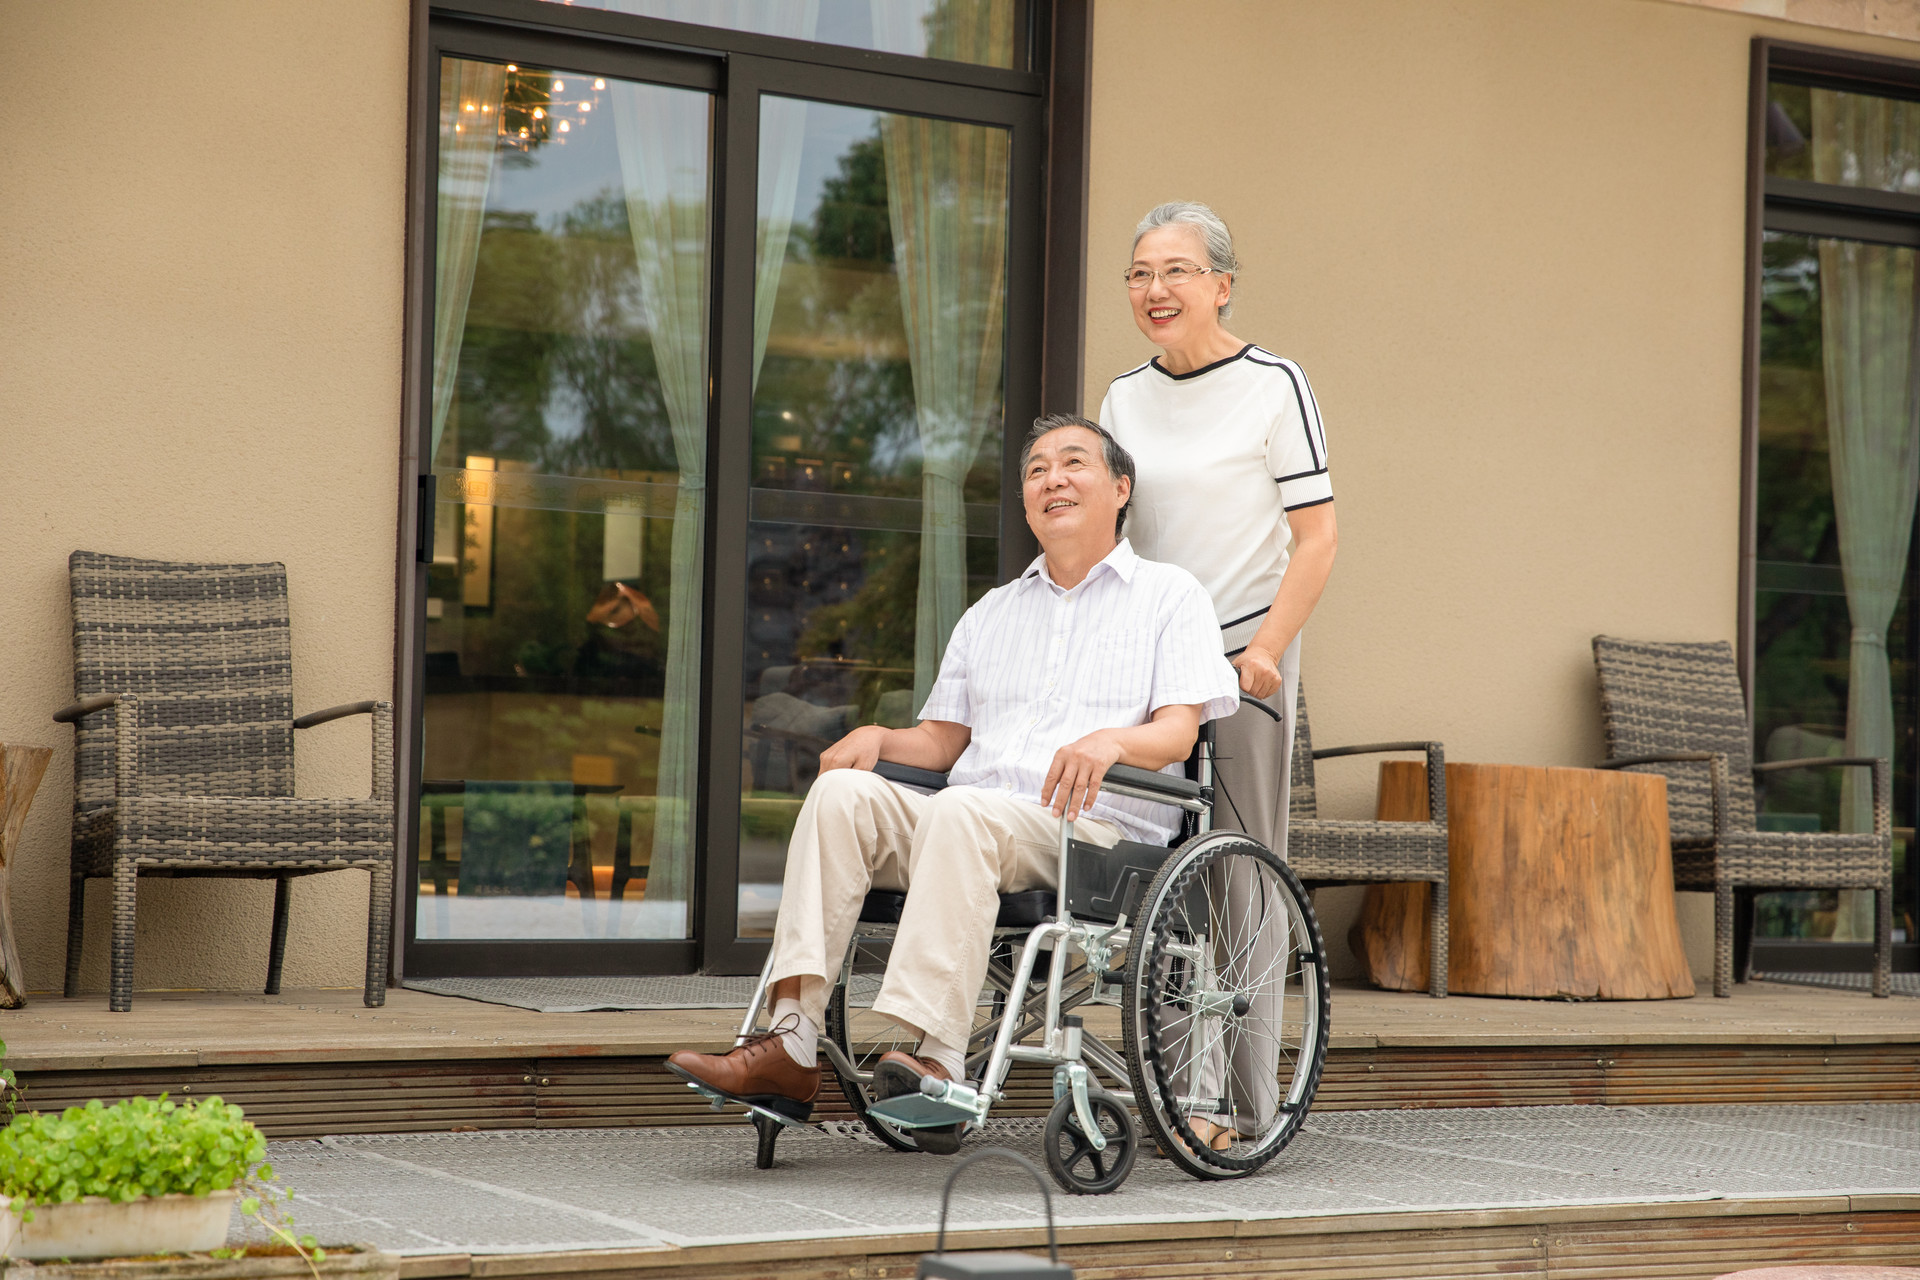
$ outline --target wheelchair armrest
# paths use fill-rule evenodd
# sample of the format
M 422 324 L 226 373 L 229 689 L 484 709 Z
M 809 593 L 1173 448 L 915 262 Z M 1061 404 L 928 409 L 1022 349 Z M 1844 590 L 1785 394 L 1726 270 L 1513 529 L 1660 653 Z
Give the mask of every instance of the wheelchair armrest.
M 297 730 L 304 729 L 349 716 L 372 713 L 378 704 L 370 700 L 339 705 L 298 717 L 292 721 L 292 727 Z
M 944 789 L 948 784 L 946 774 L 888 761 L 876 761 L 873 772 L 884 779 L 905 785 L 936 791 Z
M 1100 789 L 1135 798 L 1174 805 L 1192 812 L 1203 812 L 1207 806 L 1205 794 L 1198 782 L 1178 775 L 1171 775 L 1115 763 L 1107 769 Z

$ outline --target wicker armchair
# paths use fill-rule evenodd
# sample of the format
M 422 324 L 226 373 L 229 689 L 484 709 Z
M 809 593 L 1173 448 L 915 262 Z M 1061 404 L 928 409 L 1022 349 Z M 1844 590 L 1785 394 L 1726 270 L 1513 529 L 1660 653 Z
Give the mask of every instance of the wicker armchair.
M 1890 768 L 1884 757 L 1826 757 L 1753 764 L 1745 700 L 1730 646 L 1725 643 L 1636 642 L 1601 636 L 1592 640 L 1609 758 L 1600 767 L 1662 773 L 1667 777 L 1675 888 L 1714 891 L 1716 904 L 1714 995 L 1730 996 L 1735 966 L 1735 897 L 1757 888 L 1858 888 L 1876 891 L 1874 996 L 1889 995 L 1891 948 L 1891 881 Z M 1755 776 L 1777 771 L 1852 765 L 1871 769 L 1875 829 L 1869 833 L 1779 832 L 1756 830 Z
M 372 876 L 364 1000 L 369 1007 L 383 1004 L 390 946 L 395 830 L 392 703 L 361 701 L 293 718 L 290 631 L 285 569 L 281 564 L 221 565 L 159 562 L 77 552 L 70 557 L 76 700 L 53 717 L 77 728 L 66 995 L 76 996 L 83 943 L 85 880 L 112 878 L 111 1010 L 131 1008 L 137 876 L 270 878 L 277 881 L 266 992 L 279 993 L 292 877 L 353 866 Z M 358 713 L 373 716 L 373 793 L 370 799 L 295 799 L 292 732 Z
M 1447 995 L 1449 942 L 1448 905 L 1449 869 L 1444 751 L 1441 742 L 1406 741 L 1313 749 L 1303 685 L 1297 695 L 1295 735 L 1291 766 L 1287 859 L 1300 878 L 1311 886 L 1364 883 L 1425 882 L 1432 886 L 1429 910 L 1429 994 L 1437 998 Z M 1317 817 L 1314 761 L 1335 757 L 1419 750 L 1426 755 L 1430 820 L 1423 822 L 1329 820 Z

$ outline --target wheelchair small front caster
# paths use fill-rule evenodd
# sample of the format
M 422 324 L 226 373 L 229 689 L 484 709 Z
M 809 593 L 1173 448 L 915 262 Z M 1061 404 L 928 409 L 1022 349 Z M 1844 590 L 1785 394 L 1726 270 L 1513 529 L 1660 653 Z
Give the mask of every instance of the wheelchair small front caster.
M 755 1166 L 759 1171 L 773 1168 L 775 1144 L 782 1131 L 786 1126 L 767 1116 L 756 1114 L 752 1116 L 752 1122 L 757 1131 L 758 1137 Z
M 1126 1179 L 1134 1163 L 1137 1147 L 1137 1128 L 1129 1111 L 1109 1094 L 1094 1091 L 1087 1099 L 1105 1146 L 1096 1152 L 1075 1112 L 1073 1095 L 1067 1093 L 1058 1099 L 1048 1115 L 1044 1133 L 1044 1156 L 1050 1173 L 1062 1188 L 1072 1194 L 1106 1194 L 1118 1189 Z

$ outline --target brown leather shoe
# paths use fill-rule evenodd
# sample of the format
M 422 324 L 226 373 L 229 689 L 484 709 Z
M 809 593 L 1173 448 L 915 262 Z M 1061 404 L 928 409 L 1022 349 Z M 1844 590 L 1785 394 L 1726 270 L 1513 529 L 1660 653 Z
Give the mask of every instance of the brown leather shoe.
M 752 1035 L 740 1045 L 722 1056 L 679 1050 L 666 1060 L 669 1070 L 729 1098 L 767 1108 L 791 1119 L 808 1120 L 822 1080 L 820 1067 L 802 1068 L 787 1051 L 777 1031 Z
M 884 1054 L 874 1070 L 873 1088 L 877 1097 L 882 1100 L 920 1091 L 921 1078 L 929 1076 L 945 1082 L 952 1079 L 942 1065 L 896 1050 Z M 929 1154 L 950 1155 L 958 1152 L 960 1145 L 960 1124 L 913 1129 L 912 1135 L 921 1150 Z

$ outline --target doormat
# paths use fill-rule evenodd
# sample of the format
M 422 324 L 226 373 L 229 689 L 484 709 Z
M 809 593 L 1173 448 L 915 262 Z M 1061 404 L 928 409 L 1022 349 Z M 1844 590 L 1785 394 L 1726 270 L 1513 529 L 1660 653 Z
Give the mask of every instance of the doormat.
M 402 984 L 406 989 L 551 1013 L 685 1009 L 745 1009 L 757 980 L 751 976 L 682 975 L 678 976 L 620 976 L 560 978 L 465 978 L 405 979 Z M 855 975 L 851 1001 L 857 1008 L 870 1006 L 879 986 L 879 976 Z
M 1800 985 L 1865 992 L 1871 991 L 1872 977 L 1871 973 L 1829 972 L 1772 972 L 1764 973 L 1754 972 L 1752 980 L 1783 984 Z M 1890 990 L 1893 995 L 1920 998 L 1920 973 L 1908 972 L 1895 972 L 1890 975 Z

